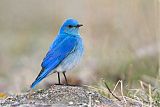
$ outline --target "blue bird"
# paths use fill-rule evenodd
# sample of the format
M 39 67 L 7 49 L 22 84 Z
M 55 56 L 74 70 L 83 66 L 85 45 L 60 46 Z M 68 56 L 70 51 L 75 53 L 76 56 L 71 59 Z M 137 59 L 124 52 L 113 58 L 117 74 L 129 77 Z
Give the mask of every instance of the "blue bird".
M 63 74 L 65 78 L 66 84 L 68 84 L 67 79 L 65 73 L 70 70 L 78 64 L 83 54 L 84 50 L 82 38 L 80 36 L 79 31 L 79 27 L 84 26 L 81 24 L 79 24 L 77 20 L 73 19 L 67 19 L 62 25 L 60 29 L 58 34 L 53 42 L 50 47 L 49 50 L 46 55 L 42 62 L 41 66 L 42 68 L 39 74 L 31 86 L 32 89 L 41 81 L 46 77 L 53 73 L 57 73 L 58 75 L 58 80 L 59 84 L 61 84 L 60 79 L 60 73 L 64 73 Z

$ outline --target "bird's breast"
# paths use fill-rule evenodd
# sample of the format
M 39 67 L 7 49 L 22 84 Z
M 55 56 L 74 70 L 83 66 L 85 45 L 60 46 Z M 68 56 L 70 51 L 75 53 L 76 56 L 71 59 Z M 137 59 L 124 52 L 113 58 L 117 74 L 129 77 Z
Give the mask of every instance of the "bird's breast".
M 83 55 L 84 51 L 83 43 L 81 39 L 79 40 L 78 41 L 78 42 L 73 51 L 64 59 L 56 69 L 56 71 L 61 72 L 70 70 L 76 66 L 80 61 Z

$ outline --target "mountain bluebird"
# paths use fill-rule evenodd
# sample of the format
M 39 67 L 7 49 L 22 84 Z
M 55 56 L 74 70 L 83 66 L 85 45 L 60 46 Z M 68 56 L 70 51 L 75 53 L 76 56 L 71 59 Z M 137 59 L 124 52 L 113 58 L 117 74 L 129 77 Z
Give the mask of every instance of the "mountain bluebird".
M 58 79 L 60 85 L 60 73 L 64 73 L 63 74 L 65 78 L 66 84 L 68 84 L 67 79 L 65 73 L 70 70 L 78 64 L 83 54 L 84 49 L 83 44 L 82 38 L 80 36 L 79 31 L 79 27 L 84 26 L 81 24 L 79 24 L 77 20 L 73 19 L 69 19 L 65 21 L 61 27 L 58 34 L 53 42 L 50 47 L 48 52 L 42 62 L 41 66 L 42 68 L 39 74 L 31 86 L 32 89 L 41 81 L 46 77 L 53 73 L 57 73 L 58 75 Z

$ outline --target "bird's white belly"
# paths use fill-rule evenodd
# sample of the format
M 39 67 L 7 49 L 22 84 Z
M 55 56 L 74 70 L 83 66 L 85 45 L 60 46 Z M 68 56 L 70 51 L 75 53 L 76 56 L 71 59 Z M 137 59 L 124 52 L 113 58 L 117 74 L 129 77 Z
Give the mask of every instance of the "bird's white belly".
M 73 68 L 79 63 L 82 56 L 82 52 L 75 51 L 75 52 L 67 56 L 68 57 L 61 62 L 61 63 L 56 69 L 57 72 L 69 71 L 70 70 Z

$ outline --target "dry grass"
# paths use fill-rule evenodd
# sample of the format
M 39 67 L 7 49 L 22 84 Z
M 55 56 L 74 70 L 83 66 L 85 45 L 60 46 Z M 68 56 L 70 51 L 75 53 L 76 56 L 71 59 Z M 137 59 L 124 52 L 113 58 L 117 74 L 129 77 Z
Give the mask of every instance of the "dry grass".
M 158 88 L 153 87 L 149 84 L 142 82 L 144 81 L 139 81 L 139 88 L 129 88 L 124 85 L 122 80 L 120 80 L 115 84 L 113 88 L 109 88 L 108 84 L 107 82 L 103 80 L 99 85 L 100 86 L 94 87 L 90 87 L 93 89 L 97 91 L 103 95 L 110 98 L 119 104 L 124 106 L 125 107 L 159 107 L 160 105 L 160 89 Z

